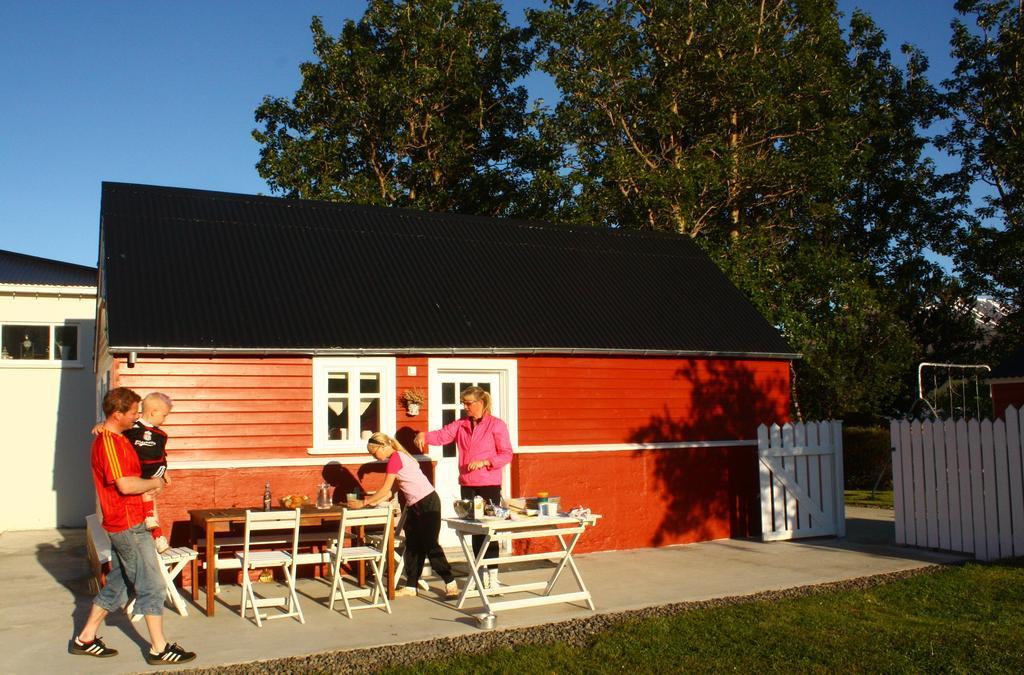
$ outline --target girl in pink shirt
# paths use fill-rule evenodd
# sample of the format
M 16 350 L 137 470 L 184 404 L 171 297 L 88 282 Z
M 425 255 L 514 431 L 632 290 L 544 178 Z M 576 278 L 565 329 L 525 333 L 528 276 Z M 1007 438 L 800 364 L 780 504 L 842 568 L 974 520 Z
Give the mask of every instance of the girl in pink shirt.
M 363 500 L 349 500 L 347 504 L 351 509 L 374 505 L 390 500 L 395 481 L 405 506 L 406 514 L 404 529 L 406 546 L 404 556 L 405 564 L 406 586 L 395 590 L 395 596 L 416 596 L 417 587 L 425 562 L 429 558 L 432 569 L 445 581 L 445 596 L 457 597 L 458 589 L 448 561 L 438 542 L 441 520 L 441 506 L 439 497 L 430 482 L 420 469 L 419 464 L 397 441 L 384 433 L 379 432 L 372 435 L 368 441 L 367 451 L 377 460 L 387 462 L 385 481 L 381 488 Z

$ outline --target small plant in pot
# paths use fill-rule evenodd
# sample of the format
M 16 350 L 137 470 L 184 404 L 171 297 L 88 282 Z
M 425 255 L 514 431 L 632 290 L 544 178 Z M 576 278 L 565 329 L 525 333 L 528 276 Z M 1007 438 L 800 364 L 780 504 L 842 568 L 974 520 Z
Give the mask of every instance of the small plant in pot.
M 421 389 L 415 388 L 404 390 L 402 395 L 402 399 L 406 408 L 408 416 L 414 416 L 419 415 L 420 407 L 425 400 L 425 396 Z

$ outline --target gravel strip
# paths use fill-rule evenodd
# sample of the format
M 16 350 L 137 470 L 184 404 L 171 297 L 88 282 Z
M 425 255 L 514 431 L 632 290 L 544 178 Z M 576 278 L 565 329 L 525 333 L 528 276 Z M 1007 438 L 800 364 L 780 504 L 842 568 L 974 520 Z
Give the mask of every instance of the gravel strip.
M 910 570 L 746 595 L 670 604 L 620 612 L 597 614 L 582 618 L 538 626 L 485 631 L 463 636 L 354 650 L 330 652 L 313 655 L 183 671 L 195 675 L 266 675 L 282 673 L 306 674 L 327 673 L 374 673 L 386 668 L 409 666 L 425 660 L 441 660 L 456 654 L 474 654 L 523 645 L 556 642 L 576 647 L 588 645 L 595 634 L 608 631 L 625 622 L 747 603 L 799 598 L 834 591 L 861 590 L 904 579 L 945 569 L 946 565 L 936 564 Z

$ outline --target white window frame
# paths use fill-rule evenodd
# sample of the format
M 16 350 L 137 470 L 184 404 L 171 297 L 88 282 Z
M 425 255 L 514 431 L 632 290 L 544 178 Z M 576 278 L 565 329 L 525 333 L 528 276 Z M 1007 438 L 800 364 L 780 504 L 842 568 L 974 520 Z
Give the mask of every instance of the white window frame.
M 76 322 L 20 321 L 0 321 L 0 332 L 6 327 L 47 327 L 50 350 L 48 358 L 44 359 L 34 359 L 0 358 L 0 367 L 9 368 L 82 368 L 82 325 Z M 55 332 L 56 328 L 74 328 L 76 332 L 77 351 L 76 358 L 65 360 L 55 356 L 57 349 Z
M 328 377 L 331 372 L 348 371 L 350 386 L 349 396 L 358 399 L 360 395 L 358 391 L 359 373 L 373 372 L 379 375 L 380 391 L 381 431 L 393 435 L 396 425 L 396 359 L 392 357 L 319 357 L 313 359 L 313 447 L 307 450 L 310 455 L 364 455 L 367 461 L 375 461 L 366 452 L 366 442 L 355 434 L 359 426 L 350 424 L 354 436 L 344 440 L 332 440 L 327 438 L 328 432 L 324 411 L 328 400 Z M 346 407 L 350 415 L 354 415 L 354 406 L 350 405 Z

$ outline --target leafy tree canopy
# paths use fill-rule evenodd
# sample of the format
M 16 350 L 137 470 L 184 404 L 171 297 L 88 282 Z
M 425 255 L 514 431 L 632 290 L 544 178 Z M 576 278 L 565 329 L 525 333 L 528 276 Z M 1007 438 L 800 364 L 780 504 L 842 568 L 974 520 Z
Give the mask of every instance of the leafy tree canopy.
M 953 76 L 943 84 L 948 91 L 952 110 L 952 129 L 939 140 L 939 146 L 961 159 L 960 179 L 965 187 L 980 182 L 988 193 L 962 237 L 962 245 L 956 256 L 959 270 L 968 283 L 1009 303 L 1016 311 L 1004 323 L 996 346 L 997 358 L 1022 343 L 1024 332 L 1024 5 L 1018 0 L 959 0 L 955 6 L 968 22 L 958 20 L 953 23 L 952 52 L 957 61 Z
M 979 336 L 964 309 L 977 289 L 999 289 L 1019 304 L 1024 255 L 1020 222 L 1020 2 L 961 0 L 956 7 L 977 19 L 978 32 L 957 24 L 953 49 L 961 64 L 943 92 L 928 81 L 926 58 L 906 45 L 897 63 L 870 16 L 856 11 L 844 28 L 833 0 L 737 0 L 732 2 L 643 0 L 548 0 L 544 9 L 527 11 L 528 26 L 511 26 L 498 0 L 371 0 L 361 20 L 346 22 L 337 38 L 326 34 L 318 18 L 312 22 L 314 60 L 301 65 L 303 82 L 292 99 L 267 97 L 256 111 L 259 170 L 274 192 L 295 196 L 499 216 L 523 216 L 588 225 L 666 230 L 694 238 L 805 358 L 796 364 L 798 401 L 808 416 L 842 415 L 851 411 L 890 414 L 909 409 L 917 360 L 972 360 Z M 521 79 L 537 68 L 554 78 L 561 97 L 554 109 L 529 108 Z M 952 116 L 954 122 L 941 147 L 962 159 L 962 170 L 944 176 L 928 157 L 928 128 Z M 978 178 L 994 185 L 995 195 L 977 215 L 970 212 L 968 186 Z M 933 251 L 955 258 L 963 279 L 953 278 L 934 262 Z
M 273 191 L 299 197 L 417 208 L 438 211 L 468 211 L 495 216 L 529 209 L 529 199 L 523 196 L 531 172 L 543 170 L 542 159 L 535 151 L 525 88 L 515 83 L 531 70 L 530 29 L 510 26 L 497 0 L 409 0 L 372 0 L 360 21 L 347 21 L 337 39 L 327 34 L 319 17 L 312 20 L 314 61 L 301 64 L 302 84 L 292 99 L 266 97 L 256 112 L 255 138 L 262 146 L 258 169 Z

